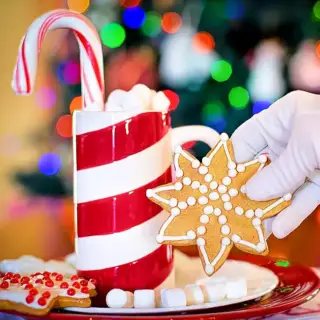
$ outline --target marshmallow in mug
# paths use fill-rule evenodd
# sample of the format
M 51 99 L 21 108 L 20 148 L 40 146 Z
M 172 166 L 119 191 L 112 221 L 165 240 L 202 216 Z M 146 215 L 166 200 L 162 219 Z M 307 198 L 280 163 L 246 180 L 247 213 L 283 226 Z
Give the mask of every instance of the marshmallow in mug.
M 141 84 L 136 84 L 131 90 L 127 92 L 123 90 L 118 89 L 111 92 L 108 98 L 106 105 L 106 110 L 111 111 L 132 111 L 134 110 L 143 112 L 146 111 L 159 111 L 163 112 L 168 111 L 170 105 L 170 101 L 167 97 L 163 92 L 156 92 L 150 89 L 146 86 Z

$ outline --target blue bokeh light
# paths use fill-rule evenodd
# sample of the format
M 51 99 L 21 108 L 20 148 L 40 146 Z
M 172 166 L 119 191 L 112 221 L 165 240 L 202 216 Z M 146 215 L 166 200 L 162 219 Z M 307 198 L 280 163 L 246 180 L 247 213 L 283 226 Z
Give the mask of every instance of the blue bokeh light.
M 144 23 L 146 16 L 146 15 L 143 9 L 139 7 L 131 7 L 124 10 L 123 17 L 124 24 L 128 27 L 133 29 L 137 29 L 141 27 Z
M 226 6 L 226 14 L 227 18 L 232 19 L 237 19 L 241 18 L 244 14 L 245 10 L 245 8 L 241 0 L 228 0 Z
M 205 121 L 205 125 L 206 125 L 212 128 L 218 132 L 219 133 L 225 132 L 224 131 L 226 127 L 227 123 L 225 118 L 221 116 L 215 116 L 210 118 Z
M 256 101 L 253 105 L 252 109 L 252 113 L 255 114 L 259 113 L 264 110 L 267 109 L 268 109 L 271 104 L 271 102 L 267 101 Z
M 49 176 L 57 174 L 60 170 L 62 166 L 62 162 L 60 158 L 57 154 L 52 153 L 48 153 L 42 155 L 39 160 L 38 165 L 40 172 L 44 174 Z

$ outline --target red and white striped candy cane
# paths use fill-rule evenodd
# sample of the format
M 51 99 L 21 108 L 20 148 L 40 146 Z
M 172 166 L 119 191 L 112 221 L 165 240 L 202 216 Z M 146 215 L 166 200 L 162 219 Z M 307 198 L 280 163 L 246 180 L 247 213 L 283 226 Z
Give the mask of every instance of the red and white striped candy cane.
M 17 94 L 30 94 L 33 90 L 37 69 L 38 59 L 43 42 L 46 36 L 50 31 L 58 29 L 69 29 L 73 31 L 80 48 L 81 76 L 84 108 L 89 109 L 98 109 L 102 110 L 104 107 L 104 85 L 103 62 L 103 56 L 101 42 L 98 34 L 95 28 L 90 21 L 84 16 L 78 13 L 67 10 L 61 9 L 49 12 L 43 15 L 34 21 L 23 38 L 21 43 L 13 77 L 12 87 Z

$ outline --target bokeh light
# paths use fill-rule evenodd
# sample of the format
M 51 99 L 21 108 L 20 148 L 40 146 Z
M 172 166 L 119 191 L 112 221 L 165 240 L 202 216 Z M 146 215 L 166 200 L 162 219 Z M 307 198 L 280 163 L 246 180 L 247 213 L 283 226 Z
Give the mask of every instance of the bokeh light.
M 320 59 L 320 42 L 319 40 L 316 44 L 316 54 Z
M 44 174 L 49 176 L 57 174 L 60 170 L 62 166 L 62 162 L 60 158 L 57 154 L 52 153 L 48 153 L 41 156 L 38 162 L 38 165 L 40 172 Z
M 108 47 L 111 48 L 117 48 L 121 46 L 125 40 L 126 36 L 125 30 L 124 29 L 120 24 L 116 23 L 109 23 L 102 28 L 100 32 L 101 39 L 103 44 Z
M 169 110 L 172 111 L 176 109 L 179 104 L 180 100 L 178 94 L 171 90 L 164 90 L 163 92 L 169 100 L 170 102 Z
M 230 77 L 232 73 L 232 68 L 231 64 L 224 60 L 216 60 L 218 61 L 214 61 L 211 68 L 211 74 L 212 78 L 218 82 L 222 82 L 227 81 Z
M 121 0 L 121 5 L 124 7 L 128 8 L 138 6 L 141 2 L 141 0 Z
M 35 101 L 37 105 L 41 108 L 45 109 L 49 109 L 53 107 L 55 105 L 56 101 L 56 93 L 52 88 L 46 87 L 41 87 L 35 94 Z
M 205 54 L 213 50 L 215 46 L 215 42 L 213 37 L 210 33 L 206 32 L 197 32 L 193 37 L 192 41 L 192 45 L 194 50 L 201 54 Z
M 70 10 L 76 11 L 80 13 L 81 13 L 85 12 L 88 8 L 90 4 L 90 0 L 68 0 L 68 6 Z
M 247 105 L 249 102 L 249 94 L 247 90 L 244 88 L 239 86 L 231 89 L 228 96 L 229 102 L 231 106 L 237 109 L 244 109 Z
M 144 23 L 146 18 L 146 15 L 143 9 L 139 7 L 131 7 L 126 9 L 125 8 L 123 15 L 124 24 L 128 27 L 133 29 L 137 29 L 141 27 Z
M 80 83 L 80 66 L 79 62 L 73 61 L 66 61 L 58 65 L 57 70 L 57 76 L 60 82 L 64 84 L 70 85 L 74 85 Z
M 244 15 L 245 9 L 244 5 L 241 0 L 228 0 L 226 4 L 226 16 L 230 19 L 238 19 L 242 17 Z
M 56 128 L 57 132 L 61 137 L 68 138 L 72 137 L 72 116 L 70 115 L 61 115 L 56 124 Z
M 318 19 L 320 19 L 320 1 L 317 1 L 314 6 L 313 8 L 313 12 L 314 16 Z
M 264 110 L 268 108 L 272 104 L 268 101 L 256 101 L 253 105 L 252 109 L 252 113 L 255 114 L 259 113 Z
M 216 102 L 211 102 L 206 104 L 203 108 L 201 114 L 202 122 L 206 125 L 214 129 L 219 132 L 223 132 L 225 128 L 227 123 L 226 122 L 225 116 L 226 112 L 225 108 L 221 101 L 214 101 Z
M 69 108 L 71 115 L 74 111 L 78 110 L 81 110 L 82 109 L 83 101 L 82 96 L 77 96 L 75 97 L 74 97 L 70 104 Z
M 175 33 L 181 28 L 182 24 L 182 19 L 180 15 L 178 13 L 174 12 L 168 12 L 163 15 L 161 25 L 162 23 L 162 29 L 167 33 L 171 33 L 169 34 Z
M 158 35 L 161 31 L 161 15 L 158 13 L 153 11 L 146 13 L 146 17 L 143 26 L 142 24 L 142 29 L 141 29 L 143 34 L 149 37 L 154 37 Z

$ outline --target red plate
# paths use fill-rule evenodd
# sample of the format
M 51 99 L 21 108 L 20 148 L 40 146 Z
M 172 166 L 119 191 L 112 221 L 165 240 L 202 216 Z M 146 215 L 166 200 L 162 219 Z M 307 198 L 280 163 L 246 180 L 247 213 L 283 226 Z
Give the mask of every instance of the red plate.
M 208 320 L 247 319 L 252 317 L 267 316 L 283 312 L 306 302 L 314 297 L 320 289 L 320 282 L 318 276 L 308 267 L 290 264 L 288 261 L 276 260 L 270 258 L 250 255 L 246 257 L 246 261 L 262 266 L 271 270 L 279 277 L 280 282 L 276 289 L 268 295 L 258 300 L 231 306 L 202 311 L 177 313 L 169 315 L 139 315 L 139 319 L 148 320 L 167 320 L 171 319 L 184 320 L 192 320 L 201 318 L 201 320 Z M 62 319 L 75 320 L 96 319 L 115 320 L 134 319 L 138 315 L 105 315 L 83 314 L 59 311 L 51 313 L 44 318 L 49 319 Z M 23 318 L 34 319 L 36 317 L 25 316 Z

